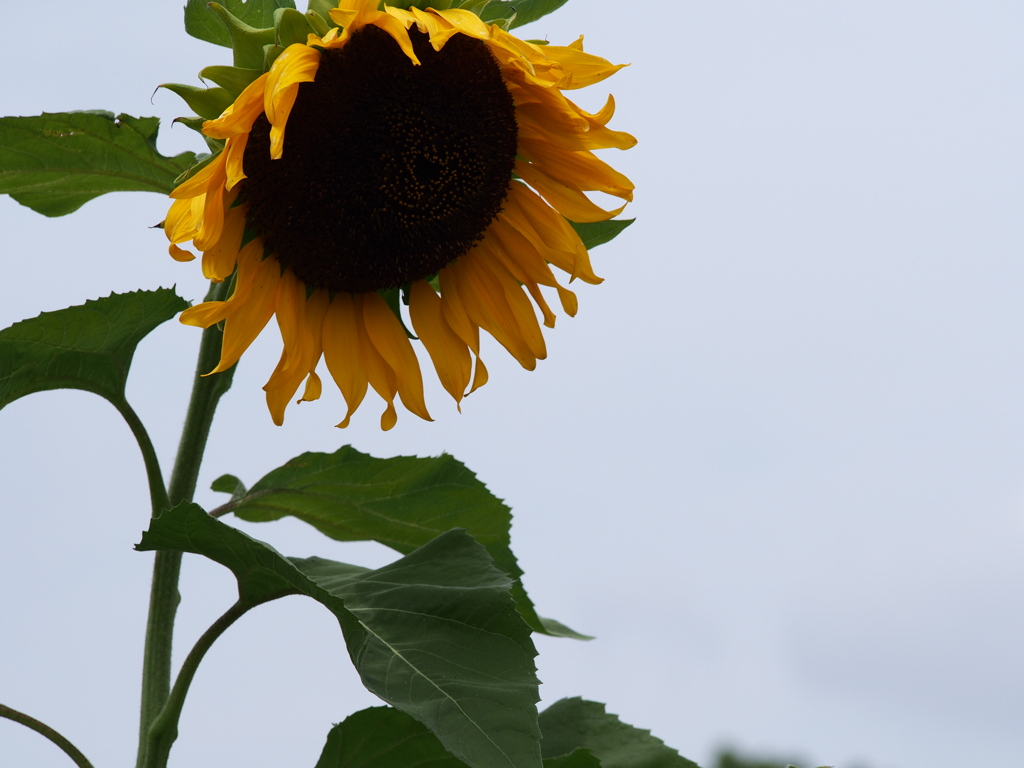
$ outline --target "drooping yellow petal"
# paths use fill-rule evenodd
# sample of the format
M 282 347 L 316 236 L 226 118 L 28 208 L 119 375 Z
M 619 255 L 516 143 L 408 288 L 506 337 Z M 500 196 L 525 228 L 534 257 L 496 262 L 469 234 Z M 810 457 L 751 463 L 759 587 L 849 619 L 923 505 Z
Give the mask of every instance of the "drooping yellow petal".
M 352 295 L 342 292 L 334 296 L 325 314 L 322 336 L 325 362 L 332 377 L 342 393 L 348 408 L 345 418 L 337 426 L 342 429 L 348 426 L 351 418 L 365 397 L 368 386 L 368 376 L 362 361 L 362 353 L 355 305 Z
M 275 312 L 282 336 L 283 348 L 280 360 L 270 379 L 264 387 L 270 412 L 275 424 L 279 425 L 283 423 L 285 408 L 304 379 L 313 374 L 322 354 L 322 333 L 323 323 L 329 300 L 326 291 L 317 291 L 307 298 L 305 285 L 288 269 L 282 277 Z
M 581 223 L 588 223 L 605 221 L 614 217 L 625 208 L 625 204 L 611 211 L 606 211 L 590 201 L 582 191 L 573 184 L 561 182 L 551 177 L 538 167 L 518 159 L 515 164 L 515 172 L 543 196 L 552 207 L 568 219 Z
M 457 8 L 442 10 L 430 10 L 430 13 L 435 14 L 454 28 L 460 33 L 470 37 L 482 40 L 489 40 L 492 36 L 492 27 L 483 22 L 476 14 L 469 10 Z M 414 14 L 417 9 L 413 9 Z
M 382 297 L 376 292 L 364 293 L 363 316 L 367 335 L 373 347 L 392 371 L 399 395 L 406 408 L 427 421 L 433 421 L 427 411 L 424 399 L 422 377 L 418 362 L 404 328 Z
M 280 266 L 276 259 L 268 258 L 260 263 L 248 300 L 236 305 L 237 309 L 225 317 L 221 358 L 219 364 L 211 373 L 221 372 L 235 364 L 244 352 L 261 332 L 274 314 L 278 290 L 281 280 Z
M 564 184 L 573 184 L 583 191 L 599 191 L 631 202 L 633 196 L 634 185 L 625 175 L 617 171 L 588 151 L 567 151 L 531 137 L 519 137 L 519 151 L 522 156 L 541 169 L 550 177 Z
M 258 77 L 244 89 L 239 96 L 218 118 L 204 122 L 203 127 L 203 133 L 211 138 L 226 139 L 234 135 L 248 133 L 256 119 L 263 112 L 265 87 L 270 73 L 264 73 Z
M 515 182 L 511 185 L 502 216 L 542 252 L 546 261 L 570 274 L 570 282 L 578 277 L 587 283 L 598 284 L 604 280 L 593 273 L 588 254 L 579 236 L 562 216 L 547 205 L 537 194 L 521 183 Z
M 543 337 L 532 308 L 516 281 L 495 259 L 487 257 L 483 242 L 448 268 L 460 285 L 459 291 L 465 303 L 465 309 L 473 323 L 490 333 L 527 371 L 536 368 L 536 360 L 545 357 Z M 515 289 L 506 292 L 506 285 Z
M 293 107 L 301 83 L 313 81 L 322 58 L 318 49 L 297 43 L 289 46 L 278 56 L 271 67 L 265 89 L 263 106 L 267 119 L 271 124 L 270 139 L 270 154 L 273 159 L 279 159 L 282 154 L 287 119 Z
M 467 346 L 451 328 L 445 320 L 440 297 L 424 279 L 413 283 L 411 287 L 409 308 L 413 328 L 427 350 L 442 385 L 459 405 L 471 380 L 472 362 Z
M 582 35 L 578 40 L 566 47 L 549 45 L 545 47 L 544 53 L 548 58 L 561 64 L 568 77 L 559 87 L 566 90 L 576 89 L 592 85 L 607 78 L 628 65 L 614 65 L 605 59 L 583 52 Z
M 246 178 L 243 166 L 244 155 L 250 133 L 241 133 L 228 138 L 224 149 L 227 184 L 227 189 L 232 189 L 242 180 Z
M 359 338 L 361 357 L 370 385 L 387 404 L 385 412 L 381 415 L 381 428 L 385 431 L 391 430 L 397 421 L 397 414 L 394 404 L 394 400 L 398 393 L 398 385 L 394 370 L 386 362 L 369 337 L 364 317 L 364 302 L 370 294 L 354 294 L 353 300 L 356 322 L 356 327 Z
M 230 207 L 237 195 L 237 190 L 232 190 L 228 195 L 224 223 L 221 234 L 217 242 L 208 250 L 204 251 L 202 263 L 203 273 L 206 278 L 216 282 L 220 282 L 229 277 L 234 271 L 240 248 L 246 222 L 245 211 L 243 207 Z

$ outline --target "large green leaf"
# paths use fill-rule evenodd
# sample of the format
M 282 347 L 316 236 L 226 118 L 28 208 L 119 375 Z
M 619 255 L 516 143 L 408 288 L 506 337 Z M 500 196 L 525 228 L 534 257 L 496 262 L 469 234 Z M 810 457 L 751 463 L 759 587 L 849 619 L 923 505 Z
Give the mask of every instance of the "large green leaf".
M 175 180 L 195 162 L 195 154 L 188 152 L 171 157 L 160 155 L 155 145 L 159 124 L 158 118 L 139 118 L 99 111 L 89 112 L 45 113 L 39 116 L 0 118 L 0 193 L 9 194 L 20 203 L 49 217 L 69 214 L 97 196 L 114 191 L 146 191 L 168 193 L 173 189 Z
M 587 749 L 597 756 L 603 768 L 698 768 L 696 764 L 682 756 L 648 731 L 625 724 L 617 717 L 605 711 L 605 705 L 575 697 L 560 700 L 542 712 L 539 719 L 543 734 L 542 751 L 544 758 L 567 755 L 578 749 Z
M 171 288 L 118 294 L 55 312 L 46 312 L 0 331 L 0 408 L 21 397 L 35 392 L 61 388 L 73 388 L 94 392 L 116 404 L 123 401 L 126 380 L 136 346 L 149 332 L 188 306 Z
M 465 768 L 465 764 L 450 754 L 429 730 L 413 718 L 398 710 L 386 707 L 375 707 L 356 712 L 334 727 L 328 735 L 327 742 L 315 768 Z M 567 756 L 543 760 L 544 768 L 600 768 L 600 762 L 588 750 L 577 750 Z
M 227 27 L 209 7 L 209 0 L 188 0 L 184 10 L 184 21 L 187 34 L 203 41 L 230 48 L 232 47 L 232 37 Z M 295 8 L 293 0 L 221 0 L 220 5 L 239 21 L 248 26 L 257 29 L 266 29 L 274 26 L 274 12 L 279 8 Z
M 483 11 L 482 17 L 485 21 L 506 18 L 514 11 L 515 17 L 509 28 L 518 27 L 537 20 L 563 6 L 569 0 L 493 0 Z
M 588 250 L 608 242 L 614 238 L 635 221 L 635 219 L 627 219 L 623 220 L 611 220 L 599 222 L 585 223 L 569 222 L 580 237 L 584 245 Z
M 230 568 L 238 579 L 240 599 L 251 606 L 289 594 L 308 595 L 329 609 L 339 620 L 350 656 L 364 684 L 374 694 L 425 724 L 456 757 L 474 768 L 535 768 L 540 765 L 539 731 L 536 720 L 537 682 L 533 660 L 536 654 L 527 624 L 522 620 L 509 593 L 511 580 L 495 567 L 487 551 L 463 530 L 450 530 L 388 566 L 375 570 L 314 558 L 305 560 L 285 558 L 267 545 L 207 515 L 199 506 L 185 503 L 155 519 L 138 546 L 139 550 L 170 549 L 201 554 Z
M 467 467 L 449 455 L 431 458 L 404 457 L 377 459 L 347 446 L 332 454 L 304 453 L 259 480 L 247 493 L 230 501 L 223 509 L 251 522 L 269 522 L 290 515 L 307 522 L 331 538 L 342 541 L 375 540 L 405 554 L 453 527 L 464 528 L 489 551 L 498 566 L 516 580 L 512 592 L 523 616 L 536 631 L 559 636 L 585 637 L 555 621 L 538 617 L 519 579 L 522 573 L 510 548 L 511 511 Z M 230 483 L 215 485 L 215 489 L 233 491 L 237 480 Z

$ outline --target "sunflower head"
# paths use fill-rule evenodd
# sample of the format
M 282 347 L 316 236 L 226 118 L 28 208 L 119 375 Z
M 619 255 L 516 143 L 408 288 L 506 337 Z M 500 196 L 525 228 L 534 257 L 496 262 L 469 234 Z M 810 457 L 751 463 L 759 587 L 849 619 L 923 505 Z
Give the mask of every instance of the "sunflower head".
M 608 78 L 621 67 L 583 51 L 582 38 L 567 46 L 542 45 L 512 36 L 513 15 L 486 15 L 487 2 L 458 7 L 389 6 L 373 0 L 343 0 L 335 7 L 314 1 L 308 13 L 279 8 L 272 28 L 255 30 L 212 3 L 234 42 L 235 66 L 209 67 L 200 74 L 218 85 L 207 90 L 169 84 L 200 116 L 186 123 L 201 131 L 213 153 L 177 186 L 164 227 L 173 257 L 182 262 L 196 258 L 182 243 L 202 252 L 203 273 L 212 281 L 232 280 L 230 297 L 186 309 L 181 322 L 201 327 L 224 322 L 223 354 L 214 373 L 231 367 L 274 316 L 284 341 L 281 359 L 264 388 L 274 423 L 282 424 L 286 406 L 305 382 L 299 402 L 321 396 L 320 361 L 344 395 L 348 410 L 339 426 L 346 427 L 370 387 L 387 402 L 380 426 L 389 430 L 397 420 L 396 396 L 408 410 L 428 420 L 419 361 L 410 339 L 421 342 L 442 385 L 457 402 L 488 380 L 480 354 L 480 329 L 486 331 L 528 370 L 546 355 L 540 324 L 553 328 L 556 318 L 541 288 L 551 290 L 568 316 L 577 312 L 576 295 L 560 283 L 553 268 L 573 279 L 599 284 L 579 233 L 621 212 L 600 208 L 584 193 L 597 190 L 629 202 L 634 186 L 592 151 L 633 146 L 633 137 L 607 127 L 615 108 L 612 97 L 598 113 L 586 113 L 564 94 Z

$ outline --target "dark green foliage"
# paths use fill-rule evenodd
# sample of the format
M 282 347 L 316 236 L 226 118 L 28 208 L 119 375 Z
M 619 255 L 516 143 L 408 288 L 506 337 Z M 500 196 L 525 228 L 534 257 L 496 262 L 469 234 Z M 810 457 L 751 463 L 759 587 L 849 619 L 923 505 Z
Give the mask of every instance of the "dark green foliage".
M 507 576 L 496 568 L 486 550 L 463 531 L 453 529 L 391 564 L 376 570 L 315 558 L 303 560 L 285 558 L 272 548 L 207 515 L 198 505 L 185 503 L 156 518 L 138 546 L 140 550 L 168 549 L 201 554 L 231 569 L 238 580 L 240 601 L 251 606 L 291 594 L 306 595 L 327 607 L 339 621 L 351 659 L 367 689 L 426 725 L 454 755 L 473 768 L 535 768 L 541 761 L 536 706 L 538 685 L 533 660 L 536 654 L 529 629 L 516 610 Z
M 45 113 L 39 116 L 0 118 L 0 193 L 9 194 L 20 203 L 47 216 L 61 216 L 72 212 L 99 195 L 117 191 L 147 191 L 167 194 L 174 188 L 176 179 L 195 162 L 195 154 L 187 152 L 171 157 L 160 155 L 155 146 L 159 124 L 158 118 L 138 118 L 101 111 Z
M 682 756 L 648 731 L 625 724 L 616 716 L 605 711 L 605 705 L 576 697 L 560 700 L 543 711 L 540 716 L 540 724 L 543 735 L 541 750 L 545 758 L 568 754 L 577 749 L 588 749 L 599 759 L 602 768 L 698 768 L 696 764 Z
M 126 380 L 136 346 L 152 330 L 188 306 L 171 288 L 118 294 L 54 312 L 46 312 L 0 331 L 0 408 L 23 396 L 36 392 L 61 388 L 72 388 L 93 392 L 116 404 L 123 402 Z
M 521 613 L 534 630 L 558 636 L 583 637 L 557 622 L 538 617 L 519 579 L 522 573 L 510 548 L 511 511 L 469 469 L 451 456 L 374 458 L 347 446 L 332 454 L 304 453 L 257 481 L 245 495 L 225 506 L 237 516 L 251 522 L 265 522 L 291 515 L 310 524 L 326 535 L 340 541 L 373 540 L 406 554 L 452 527 L 464 528 L 487 549 L 497 566 L 516 580 L 512 591 Z

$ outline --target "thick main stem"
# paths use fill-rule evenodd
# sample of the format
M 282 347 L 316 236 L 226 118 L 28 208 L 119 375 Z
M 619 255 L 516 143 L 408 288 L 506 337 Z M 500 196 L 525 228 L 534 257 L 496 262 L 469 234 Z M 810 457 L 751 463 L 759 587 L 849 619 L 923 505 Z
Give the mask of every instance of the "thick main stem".
M 182 552 L 158 551 L 155 558 L 143 662 L 139 747 L 136 768 L 147 768 L 152 764 L 147 747 L 149 730 L 167 702 L 170 693 L 173 628 L 177 607 L 180 599 L 178 589 Z M 220 398 L 230 387 L 235 368 L 210 376 L 201 375 L 216 368 L 220 358 L 222 333 L 216 326 L 203 331 L 191 397 L 168 490 L 169 506 L 192 500 L 215 409 Z M 223 300 L 228 290 L 227 282 L 212 286 L 205 300 Z M 164 510 L 154 510 L 152 515 L 156 516 Z

